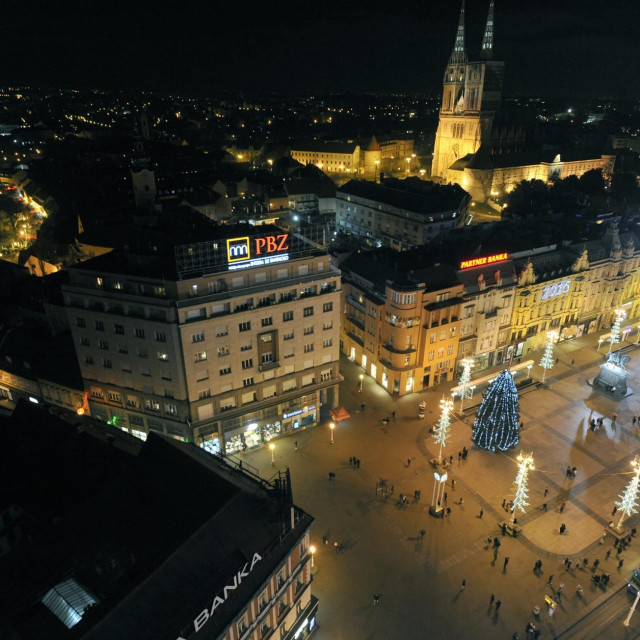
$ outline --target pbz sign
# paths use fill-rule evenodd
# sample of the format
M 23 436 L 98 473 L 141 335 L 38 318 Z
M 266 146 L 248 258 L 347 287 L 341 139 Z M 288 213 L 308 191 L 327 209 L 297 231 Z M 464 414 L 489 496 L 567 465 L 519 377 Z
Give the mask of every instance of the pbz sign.
M 234 263 L 264 259 L 272 255 L 284 252 L 289 249 L 289 234 L 283 233 L 257 237 L 249 237 L 249 236 L 227 239 L 227 258 L 229 263 Z M 265 259 L 264 264 L 270 261 Z

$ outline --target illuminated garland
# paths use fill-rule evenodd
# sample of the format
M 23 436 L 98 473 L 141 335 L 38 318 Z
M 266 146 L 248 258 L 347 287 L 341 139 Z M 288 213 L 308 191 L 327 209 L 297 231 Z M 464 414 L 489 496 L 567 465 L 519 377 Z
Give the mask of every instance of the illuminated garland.
M 495 380 L 488 389 L 476 415 L 473 428 L 473 441 L 480 447 L 492 451 L 504 451 L 518 444 L 519 440 L 518 424 L 519 420 L 519 404 L 518 393 L 511 374 L 508 370 L 504 370 Z

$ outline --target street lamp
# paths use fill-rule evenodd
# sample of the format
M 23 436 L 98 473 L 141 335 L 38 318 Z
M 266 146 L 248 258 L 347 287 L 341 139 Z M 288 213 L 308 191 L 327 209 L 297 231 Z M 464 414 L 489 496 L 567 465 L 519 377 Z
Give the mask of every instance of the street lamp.
M 315 568 L 314 567 L 314 556 L 316 549 L 317 548 L 313 545 L 311 545 L 309 549 L 310 550 L 311 558 L 311 569 Z
M 604 338 L 600 337 L 598 339 L 598 351 L 600 351 L 600 348 Z M 639 329 L 639 336 L 640 334 L 640 327 Z
M 430 514 L 439 517 L 442 510 L 442 508 L 439 504 L 441 501 L 444 490 L 445 483 L 448 477 L 447 471 L 436 470 L 434 473 L 434 480 L 435 478 L 434 488 L 432 496 L 432 503 L 429 509 Z
M 364 376 L 365 375 L 361 374 L 359 376 L 359 393 L 363 392 L 362 391 L 363 385 L 363 380 Z
M 530 378 L 531 374 L 531 370 L 533 365 L 532 364 L 528 364 L 530 365 L 527 365 L 528 372 L 528 376 L 526 377 Z
M 274 451 L 275 447 L 274 443 L 270 443 L 269 446 L 270 451 L 271 449 L 271 463 L 273 467 L 275 463 L 274 456 Z
M 636 593 L 636 597 L 630 609 L 629 613 L 627 617 L 624 621 L 623 623 L 625 627 L 629 626 L 632 615 L 635 610 L 639 600 L 640 600 L 640 590 Z
M 331 422 L 329 426 L 330 428 L 331 439 L 329 443 L 334 444 L 334 435 L 335 423 Z

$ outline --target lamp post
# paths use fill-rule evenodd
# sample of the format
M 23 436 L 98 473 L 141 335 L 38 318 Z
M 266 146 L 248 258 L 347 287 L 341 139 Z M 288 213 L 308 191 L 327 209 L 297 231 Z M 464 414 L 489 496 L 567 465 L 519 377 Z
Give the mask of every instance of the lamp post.
M 363 384 L 363 380 L 364 376 L 365 375 L 361 374 L 359 376 L 359 393 L 362 393 Z
M 330 428 L 331 439 L 329 443 L 334 444 L 334 435 L 335 423 L 331 422 L 329 426 Z
M 270 443 L 269 446 L 270 451 L 271 449 L 271 463 L 273 467 L 275 463 L 274 455 L 274 451 L 275 447 L 274 443 Z
M 315 568 L 314 567 L 314 556 L 316 549 L 317 548 L 313 545 L 311 545 L 309 549 L 310 550 L 311 558 L 311 569 Z
M 435 478 L 434 488 L 432 496 L 432 503 L 429 510 L 432 516 L 433 515 L 439 518 L 442 508 L 439 504 L 443 496 L 445 483 L 448 477 L 447 471 L 437 469 L 439 470 L 434 471 L 434 480 Z
M 623 623 L 625 627 L 629 626 L 632 615 L 635 610 L 639 600 L 640 600 L 640 590 L 636 593 L 636 597 L 630 609 L 629 613 L 627 617 L 624 621 Z
M 600 337 L 598 339 L 598 350 L 599 352 L 604 338 Z M 640 328 L 639 330 L 639 336 L 640 334 Z
M 374 183 L 377 183 L 378 179 L 377 179 L 380 162 L 380 160 L 375 160 L 374 163 Z
M 528 376 L 526 377 L 530 378 L 531 376 L 531 370 L 533 365 L 532 364 L 528 364 L 530 365 L 527 365 L 528 372 Z

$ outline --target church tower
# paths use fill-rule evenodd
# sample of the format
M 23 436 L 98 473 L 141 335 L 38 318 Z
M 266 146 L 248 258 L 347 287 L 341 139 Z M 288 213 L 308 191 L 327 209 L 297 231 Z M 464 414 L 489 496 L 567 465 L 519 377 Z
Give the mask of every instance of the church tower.
M 464 4 L 463 0 L 454 48 L 445 71 L 443 93 L 431 172 L 432 177 L 440 177 L 446 182 L 456 182 L 463 186 L 464 166 L 478 150 L 483 140 L 489 139 L 495 113 L 501 103 L 504 63 L 493 60 L 494 0 L 490 1 L 489 10 L 481 46 L 480 59 L 476 62 L 469 62 L 465 53 L 464 32 Z M 462 161 L 450 170 L 457 160 Z

